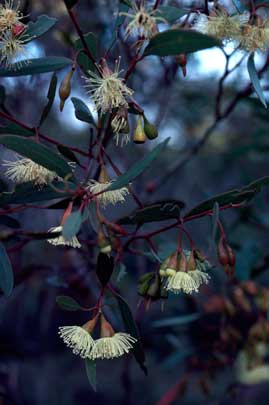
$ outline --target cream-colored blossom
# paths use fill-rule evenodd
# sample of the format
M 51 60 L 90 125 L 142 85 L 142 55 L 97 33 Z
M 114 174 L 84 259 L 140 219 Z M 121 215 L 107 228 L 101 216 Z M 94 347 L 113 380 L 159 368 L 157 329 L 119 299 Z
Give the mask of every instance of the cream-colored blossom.
M 259 343 L 250 353 L 246 350 L 242 350 L 239 354 L 235 362 L 235 368 L 237 379 L 240 383 L 250 385 L 258 384 L 269 380 L 269 366 L 265 359 L 269 352 L 268 348 L 268 344 L 263 343 Z M 256 364 L 255 363 L 255 358 L 257 355 Z
M 190 294 L 194 292 L 198 292 L 198 289 L 200 285 L 195 279 L 190 276 L 189 272 L 178 271 L 173 275 L 168 277 L 167 280 L 165 287 L 167 290 L 172 292 L 176 294 L 180 294 L 178 293 L 183 292 Z
M 197 269 L 196 270 L 190 271 L 188 273 L 193 279 L 197 285 L 197 289 L 198 288 L 203 284 L 208 284 L 210 277 L 208 273 L 201 271 Z
M 88 331 L 82 327 L 78 326 L 65 326 L 59 328 L 59 334 L 62 339 L 67 346 L 71 348 L 74 354 L 78 355 L 83 358 L 89 357 L 91 351 L 94 344 L 94 340 Z
M 4 161 L 3 166 L 7 167 L 6 174 L 8 178 L 17 183 L 23 183 L 32 181 L 39 186 L 43 186 L 51 182 L 57 178 L 57 174 L 34 162 L 31 159 L 18 157 L 15 161 Z
M 123 109 L 118 111 L 112 120 L 111 125 L 112 129 L 114 133 L 114 140 L 116 145 L 119 146 L 119 144 L 122 148 L 124 146 L 130 142 L 130 133 L 129 135 L 130 130 L 128 122 L 128 114 L 127 110 Z
M 258 50 L 261 51 L 266 51 L 269 47 L 269 28 L 266 26 L 259 27 L 255 25 L 253 25 L 247 24 L 241 31 L 237 38 L 240 48 L 245 50 L 249 52 L 254 52 Z
M 129 193 L 127 186 L 116 190 L 108 191 L 104 191 L 107 189 L 113 184 L 113 181 L 101 182 L 99 182 L 95 180 L 91 180 L 89 184 L 89 189 L 92 194 L 98 194 L 96 197 L 100 203 L 101 205 L 106 206 L 110 203 L 114 205 L 119 202 L 125 202 L 125 198 Z
M 199 14 L 192 28 L 207 35 L 213 36 L 221 40 L 237 40 L 239 35 L 241 34 L 241 30 L 242 26 L 248 22 L 249 17 L 249 13 L 247 12 L 230 16 L 224 11 L 216 10 L 214 15 L 207 16 L 204 14 Z
M 80 248 L 81 246 L 81 245 L 76 236 L 74 236 L 69 240 L 65 239 L 62 235 L 59 236 L 51 239 L 47 239 L 47 243 L 48 242 L 53 245 L 57 246 L 60 245 L 65 246 L 69 246 L 75 248 Z M 54 227 L 50 229 L 49 230 L 50 233 L 55 233 L 62 232 L 63 228 L 62 226 L 57 226 L 59 227 Z
M 27 53 L 25 47 L 25 40 L 20 38 L 19 36 L 14 36 L 12 31 L 6 31 L 0 35 L 0 63 L 9 69 L 13 65 L 15 64 L 15 67 L 18 68 L 28 63 L 28 60 L 26 59 L 21 60 L 22 57 L 27 58 Z
M 19 7 L 20 3 L 18 1 L 16 5 L 14 0 L 6 0 L 4 4 L 0 6 L 0 32 L 2 32 L 11 29 L 18 24 L 21 24 L 21 21 L 23 17 L 23 14 L 19 11 Z
M 121 72 L 119 69 L 119 60 L 115 65 L 115 70 L 113 73 L 107 66 L 103 68 L 101 67 L 99 68 L 102 75 L 101 77 L 93 72 L 88 71 L 89 77 L 85 78 L 86 80 L 86 87 L 95 104 L 97 110 L 103 113 L 110 112 L 114 109 L 123 107 L 127 108 L 128 104 L 125 98 L 132 95 L 133 91 L 124 83 L 124 79 L 119 77 Z
M 157 16 L 158 10 L 147 10 L 142 3 L 139 7 L 133 1 L 132 8 L 127 12 L 122 12 L 119 14 L 131 19 L 125 30 L 126 37 L 133 36 L 138 36 L 143 37 L 146 39 L 150 39 L 158 32 L 157 27 L 157 23 L 168 23 L 163 17 Z
M 127 333 L 116 333 L 110 337 L 103 337 L 96 340 L 88 357 L 93 360 L 98 359 L 111 359 L 122 356 L 130 351 L 133 347 L 133 345 L 137 340 Z

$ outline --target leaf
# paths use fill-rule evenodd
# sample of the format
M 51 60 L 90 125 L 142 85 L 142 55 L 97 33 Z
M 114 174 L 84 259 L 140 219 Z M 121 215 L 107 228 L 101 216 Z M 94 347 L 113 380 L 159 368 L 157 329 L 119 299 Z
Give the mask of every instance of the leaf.
M 213 207 L 212 218 L 212 240 L 214 243 L 216 236 L 217 229 L 219 218 L 219 203 L 217 202 L 215 202 Z
M 75 115 L 77 119 L 81 121 L 86 122 L 95 126 L 96 128 L 96 125 L 93 117 L 89 108 L 88 107 L 83 101 L 78 98 L 73 97 L 71 100 L 74 106 L 75 110 Z
M 14 123 L 11 123 L 6 126 L 0 126 L 0 134 L 12 134 L 24 136 L 33 136 L 33 131 L 26 129 L 23 127 Z
M 47 16 L 48 15 L 40 15 L 36 21 L 34 22 L 29 22 L 28 26 L 26 30 L 23 34 L 21 38 L 24 42 L 25 43 L 29 42 L 43 35 L 48 31 L 56 24 L 57 20 L 56 18 L 52 18 Z
M 60 177 L 64 178 L 69 175 L 72 175 L 72 171 L 71 168 L 66 161 L 61 158 L 50 149 L 47 147 L 35 142 L 32 140 L 23 138 L 15 135 L 9 136 L 0 136 L 0 144 L 30 159 L 48 169 L 57 173 Z
M 2 85 L 0 85 L 0 106 L 4 106 L 6 97 L 6 91 L 4 86 Z
M 40 127 L 46 119 L 53 105 L 53 104 L 55 97 L 57 85 L 57 77 L 55 73 L 52 76 L 50 83 L 49 89 L 47 95 L 48 101 L 43 111 L 40 119 L 39 126 Z
M 167 139 L 158 145 L 152 150 L 143 158 L 133 165 L 127 172 L 120 176 L 114 181 L 113 182 L 107 190 L 114 190 L 119 189 L 127 185 L 134 179 L 137 177 L 148 168 L 153 161 L 162 153 L 166 146 L 169 141 L 170 138 L 167 138 Z
M 78 159 L 72 150 L 71 150 L 67 147 L 63 145 L 58 145 L 57 148 L 62 155 L 70 161 L 73 162 L 78 163 L 76 164 L 80 165 L 80 163 Z
M 192 314 L 180 316 L 168 318 L 155 321 L 152 324 L 152 326 L 156 328 L 168 327 L 179 326 L 185 325 L 189 323 L 197 320 L 202 317 L 201 316 L 201 315 L 197 313 L 193 313 L 195 314 Z
M 70 311 L 77 311 L 82 309 L 82 308 L 76 300 L 71 297 L 67 296 L 57 296 L 56 298 L 56 302 L 59 307 L 63 310 Z
M 158 201 L 145 206 L 142 208 L 134 211 L 133 213 L 126 217 L 122 218 L 117 222 L 120 224 L 137 224 L 141 225 L 141 224 L 150 222 L 167 220 L 170 219 L 179 219 L 181 210 L 185 205 L 183 202 L 175 200 L 164 200 L 162 201 Z
M 11 295 L 14 285 L 14 278 L 11 264 L 9 258 L 7 254 L 4 246 L 0 242 L 0 288 L 7 297 Z
M 131 311 L 126 301 L 118 294 L 114 293 L 113 295 L 117 300 L 123 321 L 126 331 L 127 332 L 132 336 L 137 339 L 137 341 L 133 346 L 133 347 L 132 351 L 136 360 L 141 368 L 145 374 L 146 375 L 148 374 L 147 369 L 145 365 L 145 356 L 138 329 L 138 328 L 134 319 Z
M 257 95 L 264 106 L 266 108 L 267 108 L 267 104 L 261 87 L 257 71 L 256 70 L 255 64 L 254 61 L 254 54 L 252 53 L 249 57 L 248 59 L 247 66 L 250 79 Z
M 84 47 L 80 38 L 75 42 L 74 47 L 77 52 L 81 50 L 81 51 L 83 51 L 78 54 L 77 61 L 80 66 L 86 75 L 89 70 L 91 71 L 95 71 L 95 67 L 94 65 L 85 52 L 83 52 L 84 48 Z M 88 47 L 91 52 L 92 55 L 96 60 L 97 56 L 97 47 L 96 38 L 94 34 L 90 32 L 90 33 L 85 34 L 84 37 Z
M 108 255 L 101 252 L 98 255 L 96 270 L 96 273 L 99 280 L 103 288 L 104 287 L 108 284 L 108 283 L 113 272 L 114 268 L 114 260 L 112 256 L 108 256 Z
M 145 49 L 143 56 L 154 55 L 163 56 L 176 55 L 184 53 L 189 53 L 198 51 L 216 46 L 220 46 L 220 42 L 216 39 L 212 37 L 205 35 L 195 31 L 189 30 L 177 30 L 173 29 L 162 32 L 156 35 L 151 39 L 149 43 Z
M 64 191 L 66 184 L 59 182 L 54 182 L 53 185 L 59 189 L 59 192 L 55 191 L 54 189 L 49 186 L 44 186 L 41 190 L 36 187 L 32 182 L 28 182 L 23 184 L 17 185 L 15 189 L 11 192 L 4 192 L 0 194 L 0 205 L 1 207 L 12 204 L 19 204 L 32 203 L 43 202 L 56 199 L 62 199 L 72 195 L 70 192 Z M 67 183 L 68 188 L 72 192 L 76 187 L 76 185 L 72 183 Z
M 78 1 L 79 0 L 64 0 L 65 3 L 68 9 L 70 9 L 76 5 Z
M 82 222 L 82 216 L 80 211 L 76 211 L 76 212 L 71 213 L 67 218 L 63 226 L 62 234 L 65 239 L 69 240 L 73 237 L 79 232 Z
M 63 57 L 46 57 L 42 58 L 29 59 L 26 63 L 21 65 L 21 61 L 12 65 L 9 69 L 5 68 L 0 68 L 0 77 L 12 77 L 30 75 L 38 74 L 57 71 L 65 68 L 73 64 L 73 60 Z
M 130 0 L 120 0 L 120 3 L 123 4 L 124 4 L 131 8 L 132 6 L 132 4 Z
M 171 23 L 175 21 L 188 13 L 188 10 L 181 9 L 177 7 L 169 6 L 159 6 L 155 14 L 156 17 L 160 17 L 165 19 L 167 22 Z
M 91 386 L 96 393 L 97 391 L 97 378 L 96 367 L 96 363 L 95 361 L 88 358 L 85 360 L 86 373 Z
M 0 225 L 15 229 L 17 229 L 21 227 L 20 223 L 15 219 L 9 216 L 5 215 L 0 215 Z

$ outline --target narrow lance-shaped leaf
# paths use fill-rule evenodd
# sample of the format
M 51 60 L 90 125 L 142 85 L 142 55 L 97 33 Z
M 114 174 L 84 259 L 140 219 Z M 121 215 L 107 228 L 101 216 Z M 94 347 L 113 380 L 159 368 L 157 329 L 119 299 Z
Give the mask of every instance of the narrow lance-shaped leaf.
M 47 16 L 48 15 L 40 15 L 37 20 L 37 21 L 29 23 L 27 28 L 25 32 L 23 33 L 22 40 L 26 43 L 43 35 L 48 31 L 56 24 L 57 20 L 56 18 L 52 18 Z
M 0 77 L 11 77 L 31 75 L 57 71 L 65 68 L 73 64 L 73 60 L 63 57 L 45 57 L 43 58 L 28 59 L 26 63 L 22 64 L 18 62 L 12 65 L 9 69 L 5 68 L 0 68 Z
M 216 39 L 212 37 L 205 35 L 195 31 L 189 30 L 167 30 L 156 35 L 151 39 L 144 52 L 143 56 L 154 55 L 163 56 L 176 55 L 184 53 L 189 53 L 198 51 L 216 46 L 220 46 L 220 42 Z
M 9 125 L 3 126 L 0 127 L 0 134 L 11 134 L 25 136 L 33 136 L 33 131 L 29 130 L 31 129 L 26 129 L 23 127 L 19 125 L 14 123 L 10 123 Z
M 150 152 L 143 158 L 133 165 L 127 172 L 120 176 L 114 181 L 113 181 L 111 185 L 107 190 L 115 190 L 123 187 L 127 185 L 134 179 L 137 177 L 146 170 L 155 159 L 162 153 L 166 146 L 169 141 L 170 138 L 167 138 L 166 140 L 158 145 Z
M 90 359 L 86 359 L 85 362 L 86 372 L 89 382 L 91 386 L 96 393 L 97 390 L 97 376 L 96 367 L 96 363 L 95 361 Z
M 79 65 L 83 70 L 86 75 L 88 71 L 88 70 L 93 71 L 95 70 L 95 67 L 93 63 L 88 56 L 84 51 L 84 47 L 80 38 L 75 42 L 74 47 L 76 51 L 82 51 L 80 52 L 79 52 L 77 57 L 77 61 Z M 94 34 L 90 32 L 84 35 L 84 38 L 88 47 L 93 57 L 96 59 L 97 55 L 97 49 L 96 38 Z
M 39 124 L 39 128 L 41 126 L 48 116 L 49 113 L 53 105 L 53 104 L 55 97 L 57 85 L 57 77 L 55 73 L 54 73 L 51 79 L 49 88 L 47 96 L 48 100 L 48 101 L 42 113 Z
M 14 283 L 14 278 L 11 264 L 9 258 L 7 254 L 4 246 L 0 243 L 0 288 L 6 296 L 10 295 L 13 289 Z
M 253 53 L 249 56 L 248 60 L 247 65 L 249 76 L 251 80 L 253 86 L 257 95 L 264 106 L 266 108 L 267 108 L 267 104 L 264 96 L 256 69 L 254 61 L 254 55 Z
M 95 122 L 90 110 L 86 104 L 81 100 L 77 98 L 73 97 L 71 100 L 74 106 L 75 110 L 75 115 L 77 119 L 81 121 L 86 122 L 95 126 L 96 126 Z
M 114 269 L 114 260 L 112 256 L 108 256 L 108 255 L 101 252 L 100 252 L 98 256 L 96 269 L 96 273 L 99 280 L 103 287 L 105 287 L 109 281 Z
M 66 220 L 63 226 L 63 230 L 62 233 L 64 238 L 68 240 L 70 239 L 78 233 L 80 229 L 82 222 L 82 216 L 80 211 L 76 211 L 76 212 L 71 213 Z
M 72 175 L 72 171 L 70 167 L 65 160 L 60 157 L 49 148 L 33 141 L 34 140 L 27 139 L 17 136 L 10 136 L 0 136 L 0 144 L 30 159 L 48 169 L 57 173 L 60 177 L 64 178 L 68 175 Z
M 73 298 L 69 296 L 59 296 L 56 298 L 56 302 L 59 307 L 64 310 L 69 311 L 77 311 L 82 309 L 82 308 L 77 301 Z

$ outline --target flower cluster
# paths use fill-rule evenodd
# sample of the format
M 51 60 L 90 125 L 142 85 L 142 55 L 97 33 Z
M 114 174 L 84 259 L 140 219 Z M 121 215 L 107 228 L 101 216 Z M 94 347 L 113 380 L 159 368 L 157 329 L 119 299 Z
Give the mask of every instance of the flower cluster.
M 22 23 L 23 15 L 19 10 L 19 6 L 14 4 L 14 0 L 6 0 L 4 5 L 0 5 L 0 61 L 5 67 L 10 68 L 12 64 L 16 61 L 17 57 L 20 57 L 25 54 L 25 37 L 22 36 L 26 29 L 26 25 Z M 17 63 L 21 65 L 22 61 Z
M 263 22 L 260 16 L 249 23 L 250 14 L 247 12 L 230 16 L 225 9 L 221 9 L 217 9 L 211 12 L 209 16 L 203 14 L 199 14 L 194 23 L 193 28 L 196 30 L 205 34 L 213 36 L 221 40 L 228 41 L 235 41 L 239 48 L 250 52 L 254 52 L 258 50 L 265 51 L 269 46 L 269 29 L 267 21 Z
M 197 250 L 189 251 L 182 250 L 181 253 L 177 251 L 171 255 L 161 264 L 159 273 L 162 278 L 166 278 L 165 285 L 166 290 L 176 294 L 183 292 L 190 294 L 194 292 L 197 292 L 202 284 L 207 284 L 210 278 L 210 277 L 206 271 L 210 268 L 208 261 Z
M 111 359 L 119 357 L 130 351 L 133 347 L 133 345 L 137 340 L 129 334 L 120 332 L 116 333 L 109 322 L 105 319 L 104 315 L 101 315 L 101 337 L 95 340 L 91 335 L 97 322 L 99 315 L 98 315 L 81 327 L 77 326 L 67 326 L 59 328 L 59 334 L 67 346 L 71 348 L 74 354 L 78 355 L 83 358 L 88 358 L 92 360 L 99 359 Z

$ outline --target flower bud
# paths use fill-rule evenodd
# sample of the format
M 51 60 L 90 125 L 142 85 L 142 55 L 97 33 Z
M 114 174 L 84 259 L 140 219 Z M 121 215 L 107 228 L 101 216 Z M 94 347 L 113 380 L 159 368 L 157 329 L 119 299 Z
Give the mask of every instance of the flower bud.
M 21 23 L 19 23 L 15 25 L 12 29 L 12 33 L 16 38 L 20 36 L 25 30 L 25 25 Z
M 133 141 L 138 144 L 140 144 L 145 143 L 146 139 L 146 137 L 144 129 L 142 123 L 142 118 L 141 114 L 138 118 L 138 119 L 134 133 L 133 137 Z
M 186 54 L 178 54 L 180 55 L 176 55 L 175 60 L 177 65 L 181 67 L 184 78 L 185 77 L 187 73 L 186 67 L 187 65 L 187 59 Z
M 98 245 L 100 252 L 106 254 L 110 254 L 112 249 L 111 242 L 110 244 L 109 238 L 108 240 L 104 234 L 101 229 L 100 229 L 98 233 L 97 240 Z
M 60 105 L 60 111 L 62 112 L 64 108 L 65 102 L 69 97 L 71 92 L 71 80 L 75 70 L 73 67 L 70 72 L 68 72 L 64 79 L 63 79 L 59 89 Z
M 196 267 L 196 263 L 193 251 L 191 251 L 189 258 L 187 262 L 187 271 L 195 271 L 197 266 Z
M 150 140 L 152 140 L 158 137 L 158 131 L 156 127 L 148 121 L 144 114 L 144 131 L 146 135 L 146 137 Z
M 177 271 L 186 272 L 188 271 L 188 264 L 186 256 L 183 250 L 182 251 L 178 257 L 177 264 Z
M 103 314 L 101 316 L 101 338 L 106 337 L 111 337 L 115 334 L 114 330 L 111 325 L 105 318 Z
M 236 260 L 233 250 L 227 242 L 225 236 L 221 236 L 220 241 L 219 239 L 217 250 L 219 261 L 224 267 L 226 272 L 231 275 L 234 273 L 234 268 Z
M 170 256 L 167 264 L 166 273 L 167 276 L 171 276 L 175 275 L 175 274 L 177 270 L 177 264 L 178 256 L 178 252 L 176 251 Z

